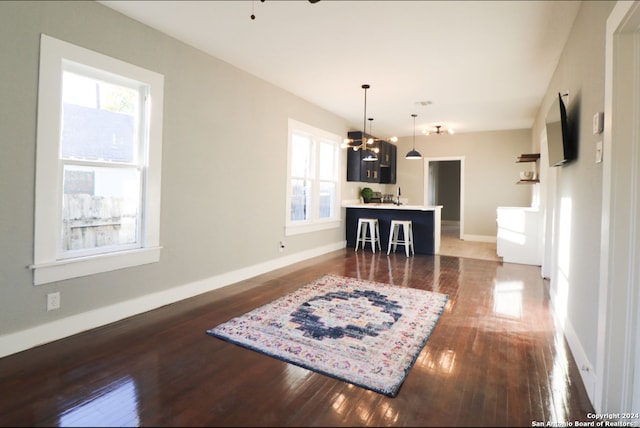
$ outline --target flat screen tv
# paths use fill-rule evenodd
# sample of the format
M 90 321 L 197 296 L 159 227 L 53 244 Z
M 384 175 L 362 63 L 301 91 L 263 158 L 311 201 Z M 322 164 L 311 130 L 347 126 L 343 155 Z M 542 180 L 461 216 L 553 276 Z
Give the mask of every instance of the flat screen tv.
M 561 166 L 575 159 L 575 154 L 571 136 L 566 107 L 560 92 L 550 108 L 546 118 L 547 143 L 549 166 L 554 167 Z

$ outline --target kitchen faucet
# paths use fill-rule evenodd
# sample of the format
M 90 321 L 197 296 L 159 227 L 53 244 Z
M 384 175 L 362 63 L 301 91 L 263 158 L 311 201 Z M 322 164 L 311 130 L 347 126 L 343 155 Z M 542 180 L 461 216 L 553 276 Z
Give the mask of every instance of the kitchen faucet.
M 401 190 L 400 187 L 398 187 L 397 192 L 397 199 L 395 203 L 395 204 L 399 206 L 401 205 L 400 198 L 401 194 Z

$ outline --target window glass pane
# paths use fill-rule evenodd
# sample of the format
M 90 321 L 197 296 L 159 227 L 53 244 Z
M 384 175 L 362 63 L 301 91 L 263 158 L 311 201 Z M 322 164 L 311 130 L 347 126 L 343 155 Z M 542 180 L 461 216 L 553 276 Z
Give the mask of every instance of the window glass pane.
M 137 161 L 137 144 L 139 108 L 139 91 L 134 89 L 101 81 L 65 71 L 63 75 L 63 87 L 62 91 L 63 112 L 61 146 L 61 158 L 133 163 Z
M 336 164 L 335 166 L 336 144 L 321 143 L 319 156 L 320 156 L 319 162 L 319 166 L 320 170 L 319 179 L 324 180 L 335 180 L 335 172 Z
M 101 247 L 134 244 L 138 241 L 139 206 L 141 201 L 140 186 L 141 180 L 138 168 L 117 168 L 64 165 L 62 228 L 62 251 L 79 250 L 86 250 Z
M 290 213 L 290 219 L 293 221 L 300 221 L 309 219 L 311 202 L 312 183 L 308 180 L 296 179 L 292 179 L 291 183 L 292 191 Z
M 334 213 L 335 205 L 334 203 L 335 199 L 335 194 L 336 186 L 334 182 L 320 182 L 319 215 L 320 218 L 329 218 L 333 217 Z
M 307 178 L 311 176 L 311 147 L 312 143 L 309 138 L 301 135 L 293 134 L 292 136 L 291 159 L 291 175 L 294 177 L 302 177 Z

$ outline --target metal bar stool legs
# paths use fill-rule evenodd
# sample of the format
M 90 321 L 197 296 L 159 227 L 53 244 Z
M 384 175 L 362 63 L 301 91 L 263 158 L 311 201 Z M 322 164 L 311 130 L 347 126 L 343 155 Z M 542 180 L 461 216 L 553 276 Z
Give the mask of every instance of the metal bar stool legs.
M 355 251 L 359 250 L 358 249 L 361 242 L 364 250 L 367 242 L 370 242 L 372 250 L 375 254 L 377 244 L 378 249 L 381 251 L 380 237 L 379 224 L 378 219 L 372 218 L 359 218 L 358 220 L 357 237 Z
M 408 258 L 411 252 L 411 254 L 415 255 L 413 241 L 412 220 L 392 220 L 390 227 L 389 240 L 387 254 L 388 256 L 390 254 L 392 247 L 395 253 L 398 244 L 405 246 L 405 253 Z M 401 227 L 403 239 L 399 239 L 399 233 Z

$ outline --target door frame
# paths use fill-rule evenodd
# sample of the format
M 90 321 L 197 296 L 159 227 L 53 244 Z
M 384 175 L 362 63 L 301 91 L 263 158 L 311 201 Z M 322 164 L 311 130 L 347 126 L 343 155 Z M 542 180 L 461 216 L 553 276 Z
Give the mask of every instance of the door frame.
M 465 169 L 464 156 L 447 156 L 445 157 L 424 157 L 424 175 L 423 179 L 424 183 L 423 186 L 424 192 L 423 199 L 425 205 L 429 205 L 431 200 L 432 186 L 435 184 L 433 179 L 430 176 L 430 162 L 447 161 L 460 161 L 460 211 L 459 215 L 460 221 L 459 239 L 464 239 L 464 216 L 465 210 L 464 203 L 465 199 L 464 197 Z

